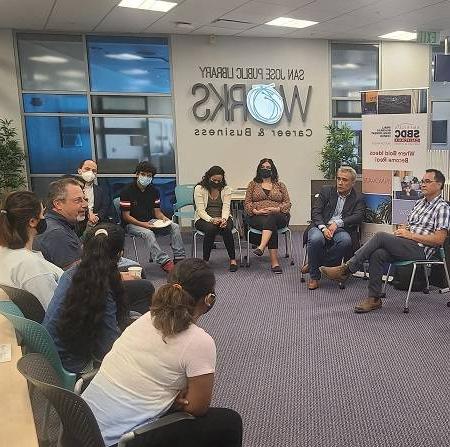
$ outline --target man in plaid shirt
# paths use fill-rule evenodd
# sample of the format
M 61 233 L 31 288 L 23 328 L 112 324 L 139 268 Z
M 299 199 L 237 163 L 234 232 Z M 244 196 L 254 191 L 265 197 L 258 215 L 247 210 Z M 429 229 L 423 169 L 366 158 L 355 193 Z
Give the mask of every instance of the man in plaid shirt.
M 343 282 L 353 273 L 361 269 L 364 261 L 369 260 L 369 272 L 368 297 L 354 307 L 355 313 L 365 313 L 382 307 L 381 297 L 383 268 L 384 264 L 399 260 L 414 260 L 429 259 L 434 253 L 436 247 L 442 246 L 447 236 L 450 223 L 450 207 L 443 199 L 441 194 L 445 181 L 444 175 L 436 169 L 427 169 L 420 186 L 424 197 L 416 202 L 412 211 L 408 218 L 408 225 L 402 226 L 393 233 L 378 232 L 356 252 L 354 256 L 341 266 L 333 267 L 321 267 L 320 271 L 330 279 Z

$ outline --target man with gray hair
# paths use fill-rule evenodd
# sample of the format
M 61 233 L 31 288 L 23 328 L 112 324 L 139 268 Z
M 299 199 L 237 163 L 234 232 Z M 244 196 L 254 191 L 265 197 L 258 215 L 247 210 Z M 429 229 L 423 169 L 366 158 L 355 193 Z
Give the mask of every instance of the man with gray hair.
M 310 274 L 308 285 L 308 290 L 316 290 L 319 286 L 320 274 L 319 267 L 324 265 L 333 266 L 339 265 L 343 259 L 348 259 L 359 245 L 358 226 L 363 220 L 365 209 L 365 204 L 362 196 L 355 191 L 354 186 L 356 179 L 356 171 L 350 166 L 341 166 L 337 172 L 336 186 L 324 186 L 320 192 L 311 211 L 311 223 L 303 235 L 303 244 L 307 245 L 308 255 L 308 263 L 303 265 L 301 271 Z
M 45 259 L 63 269 L 69 268 L 71 264 L 80 259 L 82 251 L 82 244 L 74 229 L 76 223 L 84 220 L 86 215 L 87 203 L 84 193 L 78 181 L 72 178 L 65 178 L 52 182 L 49 187 L 46 216 L 47 228 L 44 233 L 35 238 L 34 249 L 41 251 Z

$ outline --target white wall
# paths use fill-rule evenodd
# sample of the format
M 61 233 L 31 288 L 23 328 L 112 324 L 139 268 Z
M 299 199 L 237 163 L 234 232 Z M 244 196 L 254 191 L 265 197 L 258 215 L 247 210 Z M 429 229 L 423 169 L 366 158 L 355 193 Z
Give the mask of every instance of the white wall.
M 383 41 L 381 45 L 381 84 L 380 89 L 414 88 L 425 87 L 429 87 L 429 78 L 430 46 L 406 42 L 389 42 Z
M 323 127 L 329 120 L 329 79 L 328 42 L 321 40 L 238 38 L 217 36 L 214 44 L 210 43 L 207 36 L 176 36 L 172 37 L 172 53 L 178 165 L 178 178 L 180 183 L 194 183 L 200 180 L 204 172 L 212 165 L 220 165 L 225 169 L 229 185 L 236 187 L 245 187 L 254 175 L 258 161 L 264 157 L 272 158 L 277 166 L 281 180 L 287 185 L 293 205 L 291 224 L 305 224 L 310 217 L 310 179 L 323 178 L 318 170 L 319 152 L 322 147 L 325 133 Z M 193 96 L 191 89 L 194 84 L 211 82 L 217 90 L 225 84 L 244 83 L 248 85 L 271 83 L 266 77 L 256 80 L 237 80 L 236 70 L 240 67 L 281 68 L 286 76 L 288 69 L 304 69 L 304 80 L 292 80 L 274 81 L 276 85 L 283 84 L 286 92 L 289 106 L 294 85 L 298 86 L 301 98 L 306 99 L 308 85 L 312 86 L 309 110 L 304 124 L 297 108 L 290 124 L 284 115 L 276 125 L 263 125 L 249 116 L 247 123 L 243 121 L 241 113 L 237 112 L 235 122 L 226 122 L 222 112 L 212 121 L 197 122 L 192 111 L 192 106 L 202 95 Z M 199 67 L 234 67 L 234 79 L 203 79 Z M 195 130 L 217 131 L 225 128 L 234 129 L 250 128 L 253 135 L 240 137 L 230 136 L 195 135 Z M 312 136 L 292 136 L 292 130 L 312 129 Z M 291 131 L 291 136 L 273 136 L 272 130 Z M 210 99 L 207 106 L 214 110 L 216 101 Z M 260 128 L 264 128 L 264 136 L 257 135 Z M 203 114 L 206 105 L 200 108 Z
M 0 29 L 0 118 L 5 119 L 13 120 L 18 133 L 19 140 L 23 142 L 23 135 L 21 123 L 21 119 L 19 101 L 14 52 L 13 43 L 13 35 L 11 30 L 4 29 Z

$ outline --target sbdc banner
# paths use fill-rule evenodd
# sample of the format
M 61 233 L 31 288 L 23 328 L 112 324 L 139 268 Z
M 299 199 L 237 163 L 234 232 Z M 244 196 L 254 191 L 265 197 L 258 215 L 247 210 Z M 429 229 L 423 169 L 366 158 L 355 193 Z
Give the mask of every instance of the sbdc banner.
M 423 170 L 426 163 L 427 137 L 427 130 L 428 122 L 426 113 L 420 114 L 398 114 L 376 115 L 363 115 L 362 120 L 363 164 L 363 169 L 382 170 L 398 170 L 415 172 Z

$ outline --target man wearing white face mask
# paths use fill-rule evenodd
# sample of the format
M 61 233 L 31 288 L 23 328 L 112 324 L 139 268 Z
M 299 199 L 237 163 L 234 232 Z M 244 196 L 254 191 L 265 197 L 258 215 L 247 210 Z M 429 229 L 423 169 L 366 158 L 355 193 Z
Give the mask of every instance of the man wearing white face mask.
M 94 183 L 97 175 L 97 164 L 92 160 L 84 160 L 80 165 L 78 169 L 78 175 L 84 180 L 85 184 L 83 189 L 88 203 L 88 224 L 94 226 L 101 222 L 108 221 L 111 209 L 111 201 L 106 191 Z
M 170 231 L 171 239 L 171 245 L 173 252 L 175 261 L 185 258 L 185 250 L 178 224 L 171 222 L 162 212 L 160 208 L 160 198 L 158 189 L 151 185 L 154 176 L 156 172 L 156 168 L 148 161 L 144 161 L 138 164 L 135 172 L 136 180 L 124 188 L 120 195 L 120 204 L 122 215 L 122 221 L 127 224 L 127 230 L 129 233 L 142 238 L 145 242 L 152 260 L 159 264 L 164 271 L 168 273 L 173 269 L 174 263 L 166 252 L 162 250 L 157 242 L 155 234 L 168 234 Z M 158 228 L 155 224 L 156 220 L 166 222 L 169 224 L 163 228 Z

